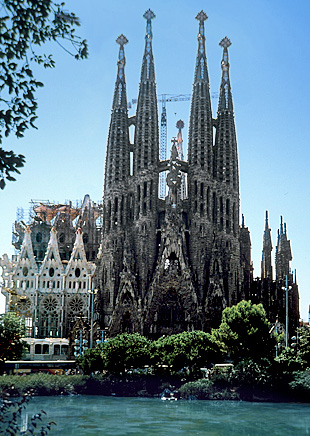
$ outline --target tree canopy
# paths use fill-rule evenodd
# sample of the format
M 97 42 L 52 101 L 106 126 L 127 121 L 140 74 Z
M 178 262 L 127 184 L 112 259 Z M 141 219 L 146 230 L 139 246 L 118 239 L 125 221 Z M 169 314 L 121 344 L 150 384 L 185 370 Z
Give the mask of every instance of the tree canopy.
M 213 335 L 220 344 L 224 351 L 228 352 L 234 360 L 239 361 L 247 358 L 255 360 L 267 357 L 271 357 L 275 351 L 276 339 L 269 332 L 269 324 L 262 304 L 254 304 L 250 301 L 242 301 L 235 305 L 223 310 L 221 323 L 218 329 L 213 331 Z
M 6 360 L 17 360 L 21 358 L 23 354 L 24 348 L 24 342 L 21 338 L 25 335 L 25 327 L 24 323 L 21 318 L 12 312 L 8 312 L 8 313 L 0 315 L 0 364 Z
M 220 358 L 219 348 L 211 335 L 202 331 L 194 331 L 190 332 L 185 332 L 160 338 L 153 344 L 152 351 L 152 360 L 158 365 L 167 365 L 172 373 L 175 373 L 186 367 L 190 374 L 200 373 L 200 368 L 215 362 Z
M 34 64 L 41 65 L 46 68 L 53 68 L 55 63 L 51 54 L 41 54 L 40 46 L 50 41 L 56 42 L 77 59 L 87 58 L 87 42 L 74 34 L 79 23 L 79 19 L 75 14 L 65 10 L 65 3 L 56 3 L 52 0 L 0 0 L 0 89 L 1 93 L 0 102 L 0 144 L 4 143 L 3 139 L 13 133 L 19 138 L 23 137 L 26 130 L 30 127 L 35 128 L 36 112 L 38 106 L 34 92 L 44 84 L 35 78 L 32 69 Z M 0 188 L 4 189 L 6 181 L 16 181 L 13 175 L 20 173 L 20 168 L 24 166 L 25 158 L 22 154 L 16 155 L 13 150 L 7 151 L 0 146 Z
M 130 334 L 124 333 L 109 339 L 101 345 L 101 349 L 104 366 L 104 369 L 115 374 L 123 373 L 130 368 L 141 368 L 149 363 L 150 349 L 150 341 L 146 338 L 137 333 Z

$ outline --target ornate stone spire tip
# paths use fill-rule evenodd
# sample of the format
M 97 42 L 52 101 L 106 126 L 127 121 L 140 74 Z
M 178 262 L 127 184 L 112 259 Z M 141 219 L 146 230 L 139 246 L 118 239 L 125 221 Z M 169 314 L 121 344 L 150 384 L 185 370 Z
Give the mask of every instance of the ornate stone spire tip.
M 180 119 L 180 120 L 177 121 L 176 126 L 178 129 L 183 129 L 184 127 L 184 121 Z
M 128 39 L 122 34 L 116 39 L 116 43 L 120 45 L 121 46 L 123 46 L 128 43 Z
M 196 15 L 195 19 L 201 22 L 203 22 L 208 19 L 208 17 L 204 11 L 202 10 Z
M 151 20 L 155 18 L 156 16 L 152 10 L 150 9 L 149 9 L 144 13 L 143 17 L 147 20 Z
M 224 38 L 220 41 L 219 45 L 224 48 L 227 48 L 232 44 L 230 40 L 226 35 L 225 38 Z

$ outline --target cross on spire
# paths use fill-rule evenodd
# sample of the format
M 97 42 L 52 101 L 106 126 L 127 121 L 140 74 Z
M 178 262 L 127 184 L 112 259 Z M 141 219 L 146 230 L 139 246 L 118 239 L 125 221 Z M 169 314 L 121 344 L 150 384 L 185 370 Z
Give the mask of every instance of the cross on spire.
M 149 21 L 155 18 L 156 16 L 152 10 L 150 9 L 146 11 L 143 16 L 147 21 Z
M 222 39 L 219 44 L 220 46 L 227 49 L 231 44 L 232 44 L 230 40 L 226 35 L 225 38 Z
M 128 39 L 122 34 L 116 39 L 116 43 L 120 45 L 122 47 L 126 44 L 128 43 Z
M 195 17 L 198 21 L 203 22 L 208 19 L 208 17 L 204 11 L 202 10 L 195 16 L 197 17 Z

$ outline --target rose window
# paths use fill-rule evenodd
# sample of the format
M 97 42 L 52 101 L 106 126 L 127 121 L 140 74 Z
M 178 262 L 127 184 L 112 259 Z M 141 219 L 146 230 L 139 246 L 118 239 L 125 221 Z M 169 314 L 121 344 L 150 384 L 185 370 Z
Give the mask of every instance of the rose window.
M 78 313 L 82 312 L 84 308 L 84 304 L 83 300 L 79 297 L 78 296 L 73 296 L 69 302 L 69 310 L 74 313 Z
M 43 301 L 42 305 L 44 310 L 48 312 L 55 311 L 58 309 L 58 302 L 56 298 L 57 297 L 51 296 L 47 296 Z
M 17 310 L 22 313 L 23 313 L 27 312 L 30 308 L 31 307 L 31 303 L 29 299 L 30 298 L 25 297 L 21 297 L 16 304 Z

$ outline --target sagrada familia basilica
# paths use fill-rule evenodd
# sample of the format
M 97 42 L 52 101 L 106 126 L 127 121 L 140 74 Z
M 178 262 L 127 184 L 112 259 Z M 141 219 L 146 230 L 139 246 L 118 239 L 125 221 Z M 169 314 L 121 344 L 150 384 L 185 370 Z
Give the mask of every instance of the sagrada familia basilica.
M 3 279 L 2 292 L 6 297 L 6 310 L 15 310 L 26 319 L 28 335 L 35 338 L 57 337 L 68 338 L 77 325 L 94 323 L 94 338 L 104 331 L 109 337 L 121 332 L 138 332 L 151 338 L 197 329 L 208 330 L 219 325 L 223 309 L 244 299 L 263 304 L 270 322 L 285 324 L 286 287 L 290 286 L 289 299 L 289 324 L 292 329 L 297 326 L 299 318 L 299 297 L 296 279 L 290 268 L 292 257 L 286 226 L 281 217 L 277 240 L 274 272 L 272 265 L 272 243 L 267 211 L 263 239 L 261 278 L 253 278 L 250 233 L 243 216 L 240 224 L 240 205 L 238 155 L 230 74 L 229 54 L 230 40 L 226 37 L 220 41 L 222 56 L 220 68 L 222 76 L 216 119 L 212 114 L 210 91 L 205 44 L 205 21 L 208 17 L 202 10 L 196 17 L 199 27 L 197 52 L 189 123 L 188 160 L 179 152 L 177 140 L 173 141 L 169 159 L 160 159 L 158 108 L 152 40 L 152 20 L 156 15 L 149 9 L 144 15 L 146 22 L 145 48 L 142 63 L 136 114 L 129 118 L 125 74 L 125 46 L 128 41 L 124 35 L 118 36 L 119 51 L 116 79 L 106 154 L 103 204 L 96 204 L 86 195 L 81 207 L 45 203 L 35 204 L 33 220 L 25 227 L 19 222 L 15 223 L 14 244 L 19 253 L 10 260 L 7 255 L 2 256 Z M 162 199 L 159 194 L 159 183 L 163 173 L 166 181 L 166 195 Z M 129 127 L 134 125 L 134 141 L 130 144 Z

